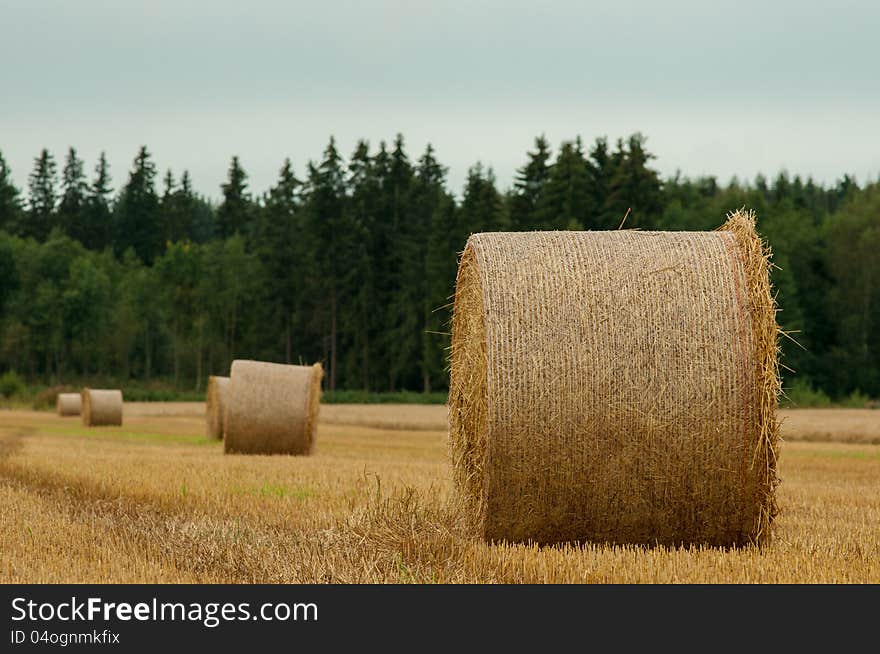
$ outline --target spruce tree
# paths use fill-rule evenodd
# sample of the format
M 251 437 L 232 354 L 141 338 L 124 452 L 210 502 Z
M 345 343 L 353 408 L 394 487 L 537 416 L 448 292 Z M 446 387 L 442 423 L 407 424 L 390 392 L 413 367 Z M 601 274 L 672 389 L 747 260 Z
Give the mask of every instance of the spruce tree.
M 585 159 L 581 142 L 579 138 L 572 142 L 564 142 L 551 168 L 535 213 L 537 217 L 537 228 L 551 230 L 582 229 L 588 224 L 595 209 L 592 203 L 590 173 Z
M 617 163 L 610 187 L 604 213 L 612 221 L 617 220 L 618 224 L 607 224 L 602 227 L 608 229 L 616 228 L 626 214 L 627 210 L 631 210 L 625 226 L 632 227 L 650 226 L 656 223 L 663 210 L 662 186 L 657 172 L 649 167 L 648 162 L 655 157 L 645 149 L 645 138 L 637 133 L 629 137 L 626 143 L 619 141 L 615 158 Z
M 550 169 L 548 162 L 551 154 L 549 144 L 545 137 L 541 135 L 535 139 L 535 151 L 527 153 L 528 162 L 518 170 L 514 180 L 514 190 L 510 205 L 511 224 L 513 229 L 522 231 L 536 228 L 538 221 L 536 211 L 548 180 Z
M 174 194 L 174 205 L 175 209 L 174 220 L 170 233 L 172 238 L 178 240 L 189 240 L 195 242 L 201 242 L 198 226 L 200 214 L 204 214 L 204 208 L 200 206 L 202 204 L 193 191 L 189 170 L 184 170 L 181 176 L 180 183 Z M 212 217 L 209 207 L 207 218 Z
M 253 216 L 253 206 L 251 197 L 248 191 L 247 176 L 237 156 L 233 156 L 228 173 L 227 181 L 221 185 L 223 200 L 217 212 L 218 237 L 227 238 L 237 233 L 248 237 Z
M 432 147 L 429 143 L 418 162 L 414 187 L 413 207 L 414 213 L 418 217 L 419 269 L 409 271 L 413 275 L 411 299 L 421 312 L 418 328 L 418 357 L 422 391 L 427 392 L 445 383 L 444 355 L 449 343 L 447 322 L 451 313 L 448 309 L 449 296 L 452 289 L 450 272 L 455 269 L 458 246 L 450 242 L 455 220 L 454 200 L 445 190 L 446 169 L 437 160 Z
M 21 207 L 19 195 L 19 191 L 12 181 L 11 170 L 0 151 L 0 230 L 5 230 L 11 232 L 16 231 L 19 226 Z
M 328 363 L 327 385 L 330 390 L 336 390 L 339 334 L 339 311 L 345 300 L 341 296 L 344 263 L 351 251 L 353 235 L 346 222 L 346 186 L 342 160 L 336 148 L 335 140 L 332 136 L 320 164 L 309 163 L 307 215 L 308 227 L 315 251 L 317 286 L 322 292 L 322 299 L 318 301 L 326 345 L 325 357 Z
M 390 224 L 387 264 L 387 328 L 385 334 L 389 359 L 388 371 L 388 388 L 393 391 L 401 387 L 411 387 L 418 382 L 418 361 L 421 342 L 419 331 L 422 321 L 418 278 L 423 276 L 423 264 L 422 247 L 425 231 L 425 217 L 415 212 L 413 204 L 414 176 L 413 168 L 405 152 L 403 136 L 397 134 L 391 156 L 389 183 L 385 188 Z
M 56 223 L 57 185 L 56 164 L 52 155 L 44 148 L 34 162 L 34 168 L 29 177 L 29 192 L 28 215 L 21 231 L 22 236 L 30 236 L 42 241 L 46 239 L 49 233 Z
M 285 363 L 294 363 L 307 354 L 296 340 L 297 319 L 303 303 L 302 291 L 308 265 L 306 258 L 308 254 L 303 238 L 300 208 L 300 190 L 302 183 L 295 175 L 289 158 L 284 161 L 275 185 L 269 191 L 259 218 L 254 239 L 254 249 L 265 271 L 265 278 L 263 290 L 265 305 L 270 308 L 271 333 L 282 342 L 273 344 L 280 345 Z
M 474 232 L 493 231 L 507 231 L 510 227 L 509 216 L 504 205 L 501 194 L 497 191 L 495 176 L 491 168 L 485 170 L 483 164 L 479 162 L 469 169 L 460 210 L 458 214 L 458 223 L 454 235 L 459 244 L 459 250 L 463 249 L 469 235 Z
M 159 202 L 161 233 L 163 243 L 178 242 L 184 240 L 183 231 L 180 224 L 180 216 L 181 210 L 177 186 L 171 169 L 168 169 L 163 179 L 163 192 Z
M 116 251 L 121 254 L 131 247 L 143 262 L 149 265 L 164 249 L 163 233 L 159 205 L 159 198 L 155 189 L 156 168 L 146 146 L 142 146 L 135 158 L 128 182 L 122 191 L 116 209 L 117 221 Z
M 613 220 L 611 213 L 606 213 L 612 180 L 614 176 L 617 163 L 609 151 L 607 139 L 603 137 L 598 137 L 591 148 L 588 161 L 590 204 L 592 208 L 591 214 L 583 226 L 589 229 L 607 229 Z
M 62 195 L 58 211 L 60 225 L 68 235 L 84 244 L 88 237 L 86 233 L 87 214 L 88 184 L 85 177 L 83 161 L 78 158 L 75 148 L 70 147 L 67 156 L 62 174 Z
M 378 302 L 376 284 L 377 268 L 372 259 L 375 249 L 378 206 L 380 202 L 380 184 L 376 177 L 374 163 L 369 152 L 369 143 L 360 139 L 349 161 L 347 184 L 350 196 L 347 206 L 349 220 L 359 236 L 353 256 L 349 281 L 351 302 L 347 308 L 346 322 L 352 326 L 347 342 L 348 353 L 344 360 L 345 378 L 350 387 L 357 386 L 366 391 L 376 387 L 379 382 L 377 378 L 381 365 L 376 359 L 377 351 L 376 345 L 383 330 L 383 316 L 377 309 Z
M 83 215 L 83 224 L 80 242 L 88 248 L 96 250 L 101 250 L 113 244 L 114 236 L 113 217 L 111 207 L 111 196 L 112 192 L 109 168 L 105 153 L 102 151 L 95 169 L 95 177 L 88 190 Z

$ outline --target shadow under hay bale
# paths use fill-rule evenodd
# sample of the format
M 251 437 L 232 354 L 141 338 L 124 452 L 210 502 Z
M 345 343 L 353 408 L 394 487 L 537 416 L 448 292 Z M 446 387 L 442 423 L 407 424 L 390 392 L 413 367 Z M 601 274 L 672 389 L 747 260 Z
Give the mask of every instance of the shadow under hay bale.
M 487 539 L 547 543 L 586 540 L 642 544 L 705 544 L 727 546 L 767 541 L 775 511 L 778 379 L 776 310 L 769 283 L 769 256 L 756 233 L 752 213 L 737 212 L 716 232 L 554 232 L 474 234 L 470 237 L 459 264 L 454 307 L 449 404 L 450 442 L 455 486 L 469 530 Z
M 221 376 L 209 376 L 207 385 L 206 398 L 206 430 L 208 439 L 223 439 L 225 412 L 225 399 L 229 384 L 230 378 Z
M 82 401 L 81 393 L 58 393 L 56 400 L 56 409 L 59 416 L 67 417 L 68 416 L 77 416 L 81 415 Z
M 236 359 L 231 366 L 230 381 L 225 400 L 224 450 L 228 453 L 271 454 L 310 454 L 314 443 L 320 400 L 321 381 L 323 374 L 321 365 L 298 366 Z
M 87 426 L 117 426 L 122 424 L 123 406 L 123 396 L 121 390 L 99 389 L 84 388 L 81 393 L 82 413 L 83 424 Z

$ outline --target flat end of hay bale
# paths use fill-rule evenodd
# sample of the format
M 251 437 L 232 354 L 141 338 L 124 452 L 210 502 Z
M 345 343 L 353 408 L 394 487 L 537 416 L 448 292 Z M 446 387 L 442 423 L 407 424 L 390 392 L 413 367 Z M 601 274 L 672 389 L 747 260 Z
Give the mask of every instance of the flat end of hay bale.
M 74 416 L 78 416 L 81 414 L 82 400 L 80 393 L 58 393 L 56 400 L 56 408 L 58 415 L 63 417 Z
M 323 374 L 323 367 L 319 362 L 312 366 L 308 405 L 306 420 L 305 430 L 309 440 L 308 451 L 311 451 L 316 440 L 316 433 L 320 408 L 321 393 Z
M 223 438 L 224 430 L 225 408 L 225 398 L 228 391 L 229 377 L 217 376 L 211 375 L 208 379 L 206 394 L 206 434 L 209 439 L 219 440 Z
M 226 397 L 224 451 L 228 453 L 257 454 L 288 454 L 305 455 L 311 453 L 314 444 L 320 400 L 320 390 L 322 371 L 320 364 L 309 366 L 298 366 L 257 361 L 237 360 L 231 365 L 230 382 Z
M 81 393 L 82 417 L 84 426 L 118 426 L 122 425 L 123 409 L 123 398 L 122 391 L 118 389 L 96 389 L 84 388 Z

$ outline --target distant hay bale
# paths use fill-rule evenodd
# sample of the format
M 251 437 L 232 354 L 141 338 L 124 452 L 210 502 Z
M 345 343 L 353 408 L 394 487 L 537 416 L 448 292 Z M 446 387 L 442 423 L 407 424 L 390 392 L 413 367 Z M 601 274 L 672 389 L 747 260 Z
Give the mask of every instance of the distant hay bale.
M 63 416 L 79 416 L 81 412 L 82 402 L 80 393 L 58 393 L 56 401 L 56 407 L 58 415 Z
M 231 366 L 230 380 L 225 402 L 226 409 L 224 441 L 224 449 L 228 453 L 271 454 L 309 454 L 313 446 L 319 408 L 322 373 L 322 365 L 298 366 L 236 359 Z
M 769 254 L 755 232 L 753 213 L 736 212 L 715 232 L 647 232 L 627 230 L 604 232 L 487 233 L 471 235 L 460 261 L 454 305 L 449 406 L 450 445 L 455 486 L 469 529 L 487 539 L 544 543 L 583 541 L 674 545 L 690 543 L 725 546 L 767 542 L 775 512 L 778 372 L 776 311 L 769 281 Z
M 209 376 L 208 380 L 206 396 L 206 412 L 207 434 L 208 438 L 215 439 L 223 439 L 223 423 L 225 415 L 224 403 L 230 379 L 229 377 L 215 376 Z
M 82 414 L 83 424 L 87 426 L 97 426 L 122 425 L 123 401 L 122 390 L 109 390 L 84 388 L 81 394 Z

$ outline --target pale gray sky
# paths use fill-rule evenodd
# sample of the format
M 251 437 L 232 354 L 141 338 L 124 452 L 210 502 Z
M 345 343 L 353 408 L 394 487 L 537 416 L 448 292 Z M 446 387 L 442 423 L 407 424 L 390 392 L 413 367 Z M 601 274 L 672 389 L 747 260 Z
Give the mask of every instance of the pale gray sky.
M 318 159 L 331 133 L 347 157 L 360 136 L 375 145 L 401 131 L 415 160 L 429 140 L 450 170 L 450 188 L 459 193 L 467 168 L 478 160 L 494 168 L 502 187 L 507 187 L 536 135 L 544 132 L 554 145 L 580 134 L 588 143 L 601 134 L 612 138 L 643 131 L 661 173 L 751 178 L 760 171 L 772 176 L 782 168 L 829 183 L 848 172 L 863 181 L 880 175 L 880 4 L 875 1 L 679 1 L 413 1 L 313 2 L 186 0 L 0 0 L 0 147 L 23 189 L 35 155 L 45 145 L 61 160 L 68 145 L 77 147 L 91 171 L 100 150 L 108 151 L 115 187 L 123 183 L 139 144 L 148 144 L 160 169 L 190 170 L 197 190 L 216 198 L 232 154 L 239 154 L 257 193 L 270 187 L 286 155 L 301 175 L 309 158 Z

